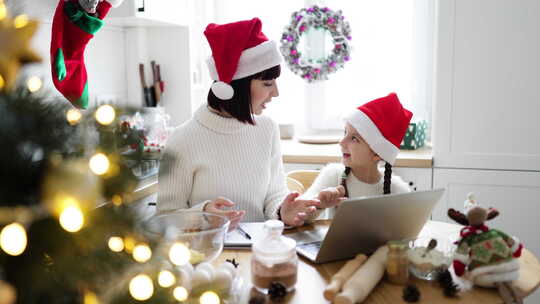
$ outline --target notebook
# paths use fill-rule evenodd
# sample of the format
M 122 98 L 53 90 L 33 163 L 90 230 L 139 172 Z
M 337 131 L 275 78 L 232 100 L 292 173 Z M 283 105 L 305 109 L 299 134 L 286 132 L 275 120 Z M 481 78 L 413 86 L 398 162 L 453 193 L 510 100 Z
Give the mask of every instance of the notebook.
M 238 228 L 228 233 L 225 238 L 224 245 L 225 249 L 250 249 L 253 243 L 258 240 L 263 238 L 265 236 L 264 227 L 264 222 L 246 222 L 238 224 L 241 230 L 248 234 L 252 239 L 247 238 Z

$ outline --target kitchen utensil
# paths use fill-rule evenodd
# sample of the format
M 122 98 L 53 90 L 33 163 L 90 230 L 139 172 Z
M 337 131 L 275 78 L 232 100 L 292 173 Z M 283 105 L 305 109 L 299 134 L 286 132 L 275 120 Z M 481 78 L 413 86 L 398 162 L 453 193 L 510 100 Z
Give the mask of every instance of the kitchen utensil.
M 141 85 L 143 89 L 143 94 L 144 102 L 146 107 L 151 107 L 153 103 L 153 98 L 151 89 L 146 86 L 145 76 L 144 69 L 144 64 L 140 63 L 142 64 L 139 64 L 139 70 Z
M 157 103 L 159 103 L 161 99 L 161 91 L 158 79 L 157 72 L 156 63 L 155 61 L 151 61 L 151 65 L 153 78 L 153 83 L 152 88 L 151 86 L 154 96 L 154 106 L 157 106 Z
M 165 82 L 162 79 L 160 66 L 161 65 L 157 64 L 157 72 L 158 80 L 160 85 L 160 89 L 162 94 L 164 93 L 165 86 Z

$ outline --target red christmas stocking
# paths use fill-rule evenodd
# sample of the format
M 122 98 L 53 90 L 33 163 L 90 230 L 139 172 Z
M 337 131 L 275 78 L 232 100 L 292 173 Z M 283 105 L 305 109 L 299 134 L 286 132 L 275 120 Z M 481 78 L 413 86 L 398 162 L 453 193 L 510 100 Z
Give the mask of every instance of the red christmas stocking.
M 111 7 L 111 3 L 119 5 L 121 1 L 115 0 L 99 2 L 95 8 L 95 14 L 90 14 L 86 12 L 77 0 L 59 0 L 53 20 L 51 44 L 51 64 L 52 76 L 55 87 L 76 107 L 86 109 L 88 106 L 88 88 L 87 73 L 84 60 L 84 52 L 87 44 L 92 39 L 94 35 L 104 24 L 103 20 L 108 13 Z

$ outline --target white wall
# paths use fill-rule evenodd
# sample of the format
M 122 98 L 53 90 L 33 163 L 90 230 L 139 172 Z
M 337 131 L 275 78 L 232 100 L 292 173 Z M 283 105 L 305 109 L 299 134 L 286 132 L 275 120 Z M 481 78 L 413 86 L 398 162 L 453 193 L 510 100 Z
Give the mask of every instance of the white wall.
M 127 96 L 127 91 L 125 61 L 125 31 L 123 28 L 105 25 L 95 36 L 89 43 L 86 48 L 85 59 L 88 76 L 90 99 L 90 106 L 95 102 L 96 97 L 106 95 L 115 95 L 121 103 L 126 102 Z M 54 0 L 24 0 L 23 5 L 24 12 L 41 21 L 38 31 L 32 41 L 32 46 L 43 58 L 43 63 L 30 66 L 23 72 L 28 75 L 36 75 L 41 77 L 44 81 L 44 88 L 49 90 L 55 94 L 59 94 L 52 82 L 50 66 L 50 49 L 52 18 L 58 1 Z

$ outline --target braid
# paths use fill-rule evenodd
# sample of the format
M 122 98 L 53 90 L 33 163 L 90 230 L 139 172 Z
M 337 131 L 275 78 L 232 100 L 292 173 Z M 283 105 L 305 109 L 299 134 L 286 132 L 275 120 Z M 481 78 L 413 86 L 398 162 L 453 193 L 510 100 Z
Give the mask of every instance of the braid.
M 391 183 L 392 167 L 393 166 L 388 163 L 385 164 L 384 179 L 383 190 L 383 194 L 390 194 L 391 192 Z
M 346 184 L 346 180 L 351 171 L 351 168 L 349 167 L 345 167 L 345 170 L 341 176 L 341 182 L 340 184 L 344 187 L 345 191 L 345 197 L 347 197 L 349 196 L 348 189 Z

